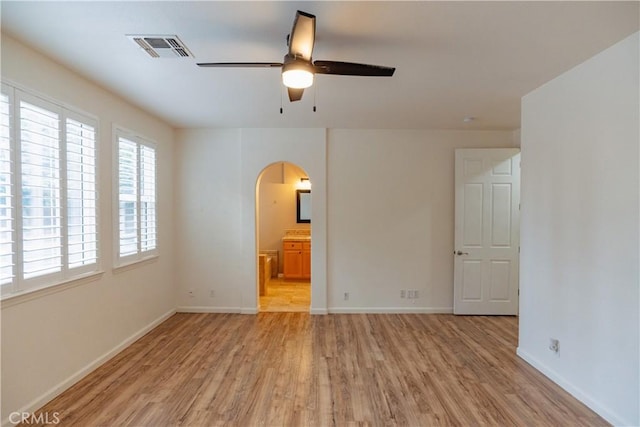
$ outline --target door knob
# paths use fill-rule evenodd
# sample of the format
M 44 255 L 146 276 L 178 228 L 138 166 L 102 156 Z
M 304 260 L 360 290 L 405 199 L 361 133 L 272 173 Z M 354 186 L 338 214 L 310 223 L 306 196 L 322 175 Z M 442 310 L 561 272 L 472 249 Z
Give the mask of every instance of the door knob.
M 467 252 L 463 252 L 459 250 L 456 253 L 454 250 L 454 254 L 459 256 L 462 255 L 469 255 L 469 253 Z

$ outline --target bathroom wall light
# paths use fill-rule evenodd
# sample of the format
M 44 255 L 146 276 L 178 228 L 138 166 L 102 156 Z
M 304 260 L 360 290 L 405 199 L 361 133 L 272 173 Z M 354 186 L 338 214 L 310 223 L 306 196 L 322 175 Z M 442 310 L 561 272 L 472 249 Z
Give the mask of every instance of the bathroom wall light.
M 300 179 L 300 183 L 298 185 L 298 189 L 311 189 L 311 183 L 308 177 L 303 177 Z

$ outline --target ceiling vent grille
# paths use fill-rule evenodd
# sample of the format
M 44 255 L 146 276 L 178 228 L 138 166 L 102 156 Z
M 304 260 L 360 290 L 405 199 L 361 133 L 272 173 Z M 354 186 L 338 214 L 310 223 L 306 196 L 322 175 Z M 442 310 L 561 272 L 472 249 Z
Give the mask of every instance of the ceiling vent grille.
M 194 56 L 180 39 L 175 35 L 127 35 L 127 37 L 150 56 L 154 58 L 193 58 Z

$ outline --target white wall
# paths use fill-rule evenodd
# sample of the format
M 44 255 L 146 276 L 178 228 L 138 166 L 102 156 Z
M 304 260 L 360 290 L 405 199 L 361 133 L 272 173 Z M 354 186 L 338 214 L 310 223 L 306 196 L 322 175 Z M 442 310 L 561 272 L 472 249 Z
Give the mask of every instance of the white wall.
M 312 226 L 312 280 L 311 311 L 315 313 L 326 312 L 326 151 L 326 138 L 324 129 L 228 129 L 224 130 L 182 130 L 178 132 L 177 173 L 177 214 L 177 294 L 178 310 L 192 312 L 232 312 L 255 313 L 258 307 L 257 292 L 257 247 L 256 199 L 258 178 L 269 165 L 284 161 L 298 165 L 306 171 L 313 183 Z
M 37 409 L 61 390 L 102 362 L 125 343 L 172 313 L 175 306 L 173 286 L 173 131 L 169 126 L 83 78 L 3 34 L 2 39 L 2 77 L 13 82 L 99 117 L 99 173 L 100 252 L 103 274 L 99 279 L 53 293 L 45 292 L 3 301 L 1 310 L 2 394 L 2 420 L 6 419 L 12 411 Z M 155 261 L 113 273 L 112 268 L 112 127 L 113 123 L 132 129 L 154 140 L 157 144 L 158 166 L 158 183 L 159 257 Z
M 430 312 L 451 312 L 453 291 L 454 152 L 456 148 L 511 147 L 512 132 L 364 130 L 330 130 L 326 136 L 324 130 L 311 129 L 191 130 L 178 132 L 177 169 L 177 224 L 178 306 L 181 311 L 250 311 L 257 308 L 255 274 L 255 183 L 262 169 L 274 162 L 289 161 L 305 169 L 313 181 L 312 234 L 312 312 L 405 311 Z M 400 289 L 418 289 L 421 297 L 413 303 L 400 297 Z M 343 292 L 351 292 L 349 302 L 342 299 Z M 204 190 L 208 196 L 203 199 L 197 195 Z M 326 235 L 326 246 L 321 243 Z
M 639 220 L 639 39 L 636 33 L 527 95 L 522 102 L 521 308 L 519 354 L 612 423 L 620 425 L 640 425 L 639 402 Z M 551 336 L 561 341 L 558 355 L 547 349 Z
M 452 312 L 453 299 L 454 181 L 454 153 L 456 148 L 502 148 L 511 146 L 511 132 L 396 130 L 330 130 L 329 135 L 328 176 L 328 202 L 329 242 L 328 247 L 329 311 L 337 312 Z M 417 300 L 400 299 L 400 289 L 414 289 L 420 292 Z M 344 300 L 344 292 L 349 292 L 349 301 Z
M 176 171 L 176 271 L 176 302 L 180 310 L 203 311 L 240 312 L 242 305 L 241 298 L 242 272 L 245 267 L 242 262 L 242 205 L 240 176 L 241 168 L 240 130 L 223 129 L 219 130 L 177 130 Z

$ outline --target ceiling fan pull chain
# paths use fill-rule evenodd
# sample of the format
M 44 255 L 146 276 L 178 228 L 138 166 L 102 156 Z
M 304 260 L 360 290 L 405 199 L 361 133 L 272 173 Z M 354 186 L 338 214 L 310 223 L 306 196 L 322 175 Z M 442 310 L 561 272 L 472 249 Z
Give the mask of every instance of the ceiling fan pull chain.
M 281 87 L 280 96 L 280 113 L 282 116 L 283 112 L 283 94 L 284 86 Z
M 317 81 L 315 86 L 314 84 L 314 100 L 313 111 L 315 114 L 316 110 L 316 106 L 317 90 L 318 85 Z

